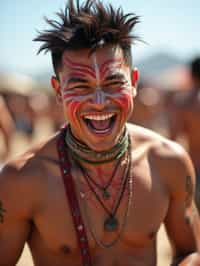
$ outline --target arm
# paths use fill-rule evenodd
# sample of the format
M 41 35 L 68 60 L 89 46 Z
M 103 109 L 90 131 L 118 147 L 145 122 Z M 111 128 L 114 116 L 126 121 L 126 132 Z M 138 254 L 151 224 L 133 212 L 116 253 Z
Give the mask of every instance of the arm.
M 29 235 L 30 227 L 28 216 L 27 205 L 28 200 L 26 198 L 27 194 L 24 189 L 25 187 L 23 183 L 24 179 L 19 176 L 19 174 L 15 168 L 7 166 L 2 171 L 0 175 L 0 266 L 15 266 L 22 252 L 25 243 Z
M 170 193 L 171 198 L 169 207 L 165 222 L 166 229 L 172 246 L 173 252 L 173 261 L 172 265 L 189 266 L 196 266 L 200 265 L 200 221 L 198 213 L 194 201 L 195 179 L 194 170 L 190 158 L 182 148 L 178 147 L 178 152 L 174 157 L 168 172 L 168 185 Z
M 0 128 L 3 135 L 6 147 L 6 156 L 10 149 L 10 137 L 13 132 L 14 132 L 15 128 L 15 126 L 13 120 L 7 107 L 2 97 L 0 97 Z

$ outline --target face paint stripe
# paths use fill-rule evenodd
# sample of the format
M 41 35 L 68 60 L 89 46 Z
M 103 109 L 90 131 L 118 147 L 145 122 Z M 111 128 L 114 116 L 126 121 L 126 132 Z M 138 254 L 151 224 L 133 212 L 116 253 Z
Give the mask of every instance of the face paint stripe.
M 97 86 L 100 87 L 100 84 L 101 78 L 102 80 L 106 72 L 111 66 L 116 67 L 121 66 L 121 61 L 120 59 L 114 60 L 113 59 L 107 60 L 99 67 L 99 65 L 97 61 L 97 59 L 96 52 L 93 56 L 94 63 L 94 67 L 96 75 L 97 82 Z
M 70 76 L 72 76 L 78 78 L 80 77 L 83 78 L 85 77 L 84 73 L 81 72 L 83 71 L 78 71 L 74 72 L 70 72 L 69 75 Z
M 111 67 L 111 66 L 105 66 L 107 67 L 103 69 L 105 70 L 101 72 L 101 78 L 103 79 L 107 71 L 111 71 L 113 69 L 116 70 L 116 68 L 121 66 L 120 62 L 119 64 L 115 63 L 117 64 L 112 64 L 112 69 Z
M 105 77 L 104 76 L 108 68 L 112 67 L 110 66 L 116 67 L 121 66 L 121 60 L 119 59 L 117 60 L 108 60 L 104 62 L 101 66 L 100 71 L 101 77 Z
M 119 62 L 118 63 L 122 61 L 119 59 L 114 60 L 112 59 L 108 59 L 110 60 L 106 60 L 101 66 L 101 71 L 103 71 L 105 67 L 113 63 Z
M 91 99 L 91 95 L 80 95 L 82 96 L 75 94 L 64 94 L 63 96 L 63 100 L 67 102 L 68 103 L 73 100 L 79 101 L 83 101 L 83 100 L 85 101 Z
M 80 74 L 84 75 L 88 75 L 87 74 L 93 77 L 94 78 L 96 78 L 95 72 L 91 71 L 87 69 L 75 68 L 70 69 L 73 71 L 74 71 L 80 75 Z
M 72 62 L 69 58 L 65 57 L 64 60 L 65 65 L 69 67 L 70 68 L 72 69 L 70 70 L 81 72 L 79 73 L 84 73 L 88 74 L 94 78 L 96 78 L 94 69 L 93 68 L 89 66 L 84 64 L 76 63 Z
M 130 103 L 132 100 L 130 96 L 130 95 L 125 94 L 122 96 L 121 94 L 119 98 L 112 99 L 119 104 L 120 106 L 121 104 L 122 109 L 126 111 L 128 114 L 128 112 L 130 108 Z
M 69 93 L 64 93 L 63 96 L 64 100 L 65 99 L 68 97 L 74 97 L 78 95 L 75 93 L 71 93 L 67 94 Z
M 80 100 L 85 96 L 80 96 L 78 95 L 77 97 L 77 94 L 65 94 L 64 93 L 63 98 L 65 101 L 70 101 L 74 99 L 79 100 Z
M 76 121 L 76 115 L 77 111 L 80 107 L 81 103 L 80 101 L 76 101 L 70 104 L 71 115 L 73 120 Z
M 102 104 L 104 102 L 105 96 L 104 92 L 101 90 L 97 90 L 95 96 L 95 103 L 100 104 Z
M 64 84 L 68 81 L 69 77 L 82 78 L 86 78 L 86 76 L 81 72 L 77 72 L 79 71 L 75 72 L 71 72 L 66 76 L 68 77 L 62 77 L 62 83 Z
M 91 72 L 88 70 L 87 69 L 83 70 L 79 69 L 81 70 L 78 69 L 75 69 L 77 74 L 80 75 L 84 75 L 82 76 L 86 77 L 86 75 L 90 75 L 92 78 L 96 79 L 96 76 L 94 72 Z
M 97 60 L 96 55 L 95 53 L 93 57 L 94 61 L 94 65 L 95 71 L 97 81 L 97 85 L 99 88 L 100 84 L 100 76 L 99 67 L 97 63 Z
M 65 84 L 66 84 L 69 79 L 69 76 L 73 77 L 71 76 L 75 75 L 73 76 L 78 78 L 79 77 L 87 79 L 87 75 L 91 76 L 94 80 L 96 77 L 95 73 L 92 73 L 86 70 L 79 70 L 75 69 L 75 72 L 73 72 L 67 75 L 67 77 L 64 77 L 62 81 L 64 85 Z M 74 70 L 73 68 L 72 70 Z
M 99 94 L 103 93 L 104 95 L 104 97 L 109 97 L 113 95 L 115 96 L 113 97 L 120 97 L 122 94 L 122 92 L 124 96 L 125 95 L 129 94 L 130 89 L 128 88 L 124 88 L 119 86 L 119 87 L 112 92 L 112 94 L 111 94 L 108 92 L 96 92 L 97 95 L 96 95 L 98 99 L 103 95 L 99 96 Z M 80 99 L 88 97 L 87 98 L 93 97 L 91 93 L 86 95 L 80 95 L 76 93 L 71 93 L 67 88 L 63 90 L 63 98 L 64 100 L 69 98 L 70 97 L 80 97 Z
M 93 72 L 94 72 L 93 68 L 85 64 L 80 63 L 76 63 L 72 61 L 67 57 L 65 55 L 64 59 L 64 63 L 69 66 L 75 68 L 85 68 Z

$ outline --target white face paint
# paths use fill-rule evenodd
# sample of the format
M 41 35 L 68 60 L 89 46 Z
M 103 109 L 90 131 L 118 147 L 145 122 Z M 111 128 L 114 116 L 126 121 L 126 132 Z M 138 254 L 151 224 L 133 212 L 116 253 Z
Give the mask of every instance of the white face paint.
M 109 64 L 104 66 L 104 73 L 103 77 L 107 72 L 107 75 L 115 75 L 120 74 L 124 75 L 126 81 L 127 80 L 123 86 L 120 87 L 124 88 L 119 92 L 118 90 L 110 92 L 103 89 L 102 90 L 101 81 L 101 76 L 102 66 L 98 63 L 98 59 L 95 51 L 92 56 L 92 61 L 94 74 L 96 79 L 95 84 L 96 82 L 96 85 L 94 89 L 95 90 L 88 93 L 75 93 L 74 91 L 66 89 L 65 88 L 61 90 L 63 100 L 64 98 L 65 102 L 68 102 L 73 100 L 80 101 L 86 101 L 92 98 L 95 103 L 101 104 L 105 103 L 106 99 L 108 99 L 111 97 L 119 97 L 123 94 L 130 93 L 131 86 L 130 79 L 129 77 L 130 73 L 122 68 L 122 61 L 118 60 L 114 62 L 109 63 Z M 65 83 L 65 79 L 63 79 L 63 88 Z M 77 66 L 78 71 L 79 71 L 81 67 Z
M 94 68 L 96 76 L 97 85 L 97 89 L 100 89 L 100 70 L 99 66 L 97 62 L 97 57 L 95 52 L 93 55 L 94 64 Z
M 95 103 L 99 104 L 103 104 L 105 102 L 106 98 L 106 94 L 102 89 L 100 85 L 100 69 L 99 65 L 97 61 L 97 57 L 95 52 L 92 57 L 93 59 L 94 65 L 94 69 L 96 77 L 96 84 L 97 84 L 95 93 L 94 98 Z

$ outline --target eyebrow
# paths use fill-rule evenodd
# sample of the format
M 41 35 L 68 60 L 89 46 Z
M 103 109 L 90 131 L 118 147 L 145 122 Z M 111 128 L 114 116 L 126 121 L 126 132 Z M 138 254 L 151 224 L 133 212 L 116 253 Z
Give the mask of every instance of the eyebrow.
M 86 79 L 77 77 L 71 77 L 67 82 L 68 87 L 71 83 L 78 83 L 76 82 L 85 83 L 88 81 Z
M 114 74 L 111 75 L 106 77 L 105 80 L 106 81 L 111 81 L 117 79 L 124 79 L 125 78 L 124 74 L 118 73 Z

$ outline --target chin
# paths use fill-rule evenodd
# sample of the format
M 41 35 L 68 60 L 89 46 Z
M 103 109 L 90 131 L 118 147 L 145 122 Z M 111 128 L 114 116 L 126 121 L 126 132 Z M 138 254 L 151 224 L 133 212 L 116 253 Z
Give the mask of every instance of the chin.
M 125 125 L 122 120 L 122 118 L 120 114 L 116 112 L 109 112 L 99 113 L 88 113 L 83 115 L 79 120 L 79 124 L 75 127 L 71 126 L 72 132 L 75 137 L 80 141 L 84 143 L 91 149 L 98 152 L 111 149 L 115 145 L 117 144 L 118 140 L 121 135 Z
M 107 134 L 103 135 L 103 134 L 96 136 L 94 136 L 90 134 L 89 135 L 87 139 L 89 141 L 84 141 L 86 145 L 92 149 L 93 150 L 99 152 L 108 150 L 112 148 L 117 144 L 119 139 L 121 135 L 122 129 L 116 129 L 112 131 L 111 134 Z

